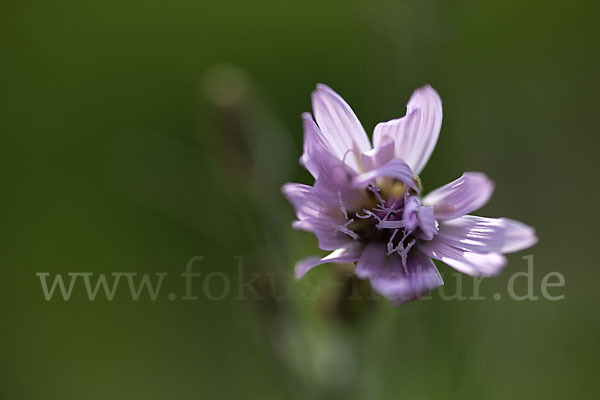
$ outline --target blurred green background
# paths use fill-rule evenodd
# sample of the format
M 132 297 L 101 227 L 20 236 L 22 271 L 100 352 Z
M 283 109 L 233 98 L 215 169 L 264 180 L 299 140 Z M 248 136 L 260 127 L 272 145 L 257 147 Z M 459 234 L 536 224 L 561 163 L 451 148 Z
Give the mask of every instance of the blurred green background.
M 0 76 L 1 272 L 0 397 L 4 399 L 72 399 L 329 398 L 420 399 L 593 398 L 597 388 L 599 323 L 597 286 L 600 274 L 593 250 L 598 237 L 597 184 L 599 33 L 597 2 L 493 1 L 257 1 L 1 1 L 0 6 Z M 332 297 L 340 280 L 332 266 L 324 266 L 300 284 L 290 278 L 294 261 L 318 250 L 311 235 L 288 228 L 294 213 L 278 191 L 284 181 L 312 182 L 298 163 L 302 138 L 300 113 L 310 109 L 310 93 L 317 82 L 327 83 L 347 98 L 369 133 L 377 122 L 403 115 L 412 90 L 429 82 L 444 100 L 444 121 L 438 147 L 421 177 L 427 191 L 456 178 L 465 170 L 483 170 L 497 183 L 495 197 L 479 214 L 516 218 L 536 227 L 541 242 L 532 249 L 509 257 L 510 264 L 501 276 L 481 283 L 482 301 L 443 301 L 439 295 L 395 309 L 384 299 L 372 300 L 355 322 L 342 322 Z M 113 301 L 88 299 L 82 284 L 76 284 L 71 299 L 45 301 L 36 272 L 148 273 L 168 272 L 156 302 L 144 294 L 134 302 L 122 282 Z M 511 273 L 526 270 L 525 254 L 535 255 L 534 292 L 540 297 L 540 283 L 546 272 L 562 272 L 567 284 L 550 292 L 565 295 L 562 301 L 495 301 L 492 294 L 505 292 Z M 202 296 L 202 277 L 220 271 L 236 286 L 240 273 L 237 256 L 243 256 L 243 271 L 267 274 L 257 285 L 261 300 L 239 300 L 232 294 L 216 302 Z M 181 275 L 190 257 L 205 256 L 193 269 L 204 274 L 193 283 L 197 301 L 180 301 L 185 289 Z M 449 293 L 458 288 L 449 268 L 441 266 Z M 225 288 L 220 274 L 208 288 L 218 295 Z M 516 291 L 524 293 L 527 284 L 520 280 Z M 473 278 L 461 280 L 468 293 Z

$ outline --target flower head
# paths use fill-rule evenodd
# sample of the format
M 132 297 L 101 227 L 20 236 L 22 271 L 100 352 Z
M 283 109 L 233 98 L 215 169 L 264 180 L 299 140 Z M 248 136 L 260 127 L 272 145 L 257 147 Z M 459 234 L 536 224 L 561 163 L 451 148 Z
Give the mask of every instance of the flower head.
M 463 273 L 476 276 L 488 276 L 498 274 L 507 262 L 503 254 L 524 249 L 536 243 L 537 239 L 532 228 L 515 220 L 465 215 L 480 208 L 490 199 L 494 185 L 483 173 L 466 172 L 458 179 L 422 197 L 419 174 L 426 164 L 436 144 L 442 124 L 442 110 L 441 99 L 435 90 L 428 86 L 416 90 L 411 97 L 404 117 L 379 124 L 374 129 L 372 146 L 359 120 L 345 101 L 329 87 L 319 84 L 312 95 L 313 115 L 306 113 L 302 114 L 304 129 L 304 149 L 300 161 L 315 178 L 314 186 L 292 183 L 284 184 L 282 191 L 294 206 L 298 218 L 292 225 L 316 235 L 320 248 L 332 252 L 323 258 L 310 257 L 299 262 L 294 269 L 298 280 L 314 267 L 326 263 L 356 263 L 355 273 L 359 278 L 368 279 L 375 290 L 398 305 L 417 298 L 442 285 L 443 281 L 432 259 L 437 259 Z

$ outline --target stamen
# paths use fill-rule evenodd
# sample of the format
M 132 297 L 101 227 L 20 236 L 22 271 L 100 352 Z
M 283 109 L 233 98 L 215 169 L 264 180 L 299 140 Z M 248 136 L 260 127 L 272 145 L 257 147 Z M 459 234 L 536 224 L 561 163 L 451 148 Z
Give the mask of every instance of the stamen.
M 334 233 L 341 232 L 349 236 L 354 239 L 352 240 L 356 240 L 360 237 L 355 232 L 348 228 L 349 225 L 354 222 L 354 219 L 349 219 L 349 217 L 346 209 L 342 199 L 341 191 L 337 191 L 338 195 L 340 209 L 343 213 L 344 217 L 347 221 L 342 225 L 336 226 Z
M 364 215 L 362 215 L 357 212 L 355 213 L 356 217 L 360 218 L 361 219 L 367 219 L 374 215 L 372 212 L 366 209 L 361 210 L 366 214 Z
M 343 164 L 345 164 L 345 160 L 347 156 L 349 153 L 353 153 L 353 149 L 348 149 L 344 154 L 341 161 L 342 161 Z
M 393 246 L 393 241 L 395 237 L 398 232 L 398 229 L 397 229 L 395 230 L 394 230 L 387 244 L 387 251 L 388 249 L 387 255 L 391 255 L 394 251 Z
M 353 147 L 352 149 L 348 149 L 344 154 L 342 158 L 342 164 L 347 165 L 345 159 L 346 161 L 346 157 L 351 153 L 354 156 L 359 168 L 361 172 L 365 172 L 365 167 L 361 156 L 361 152 L 358 148 L 355 142 L 353 140 Z
M 363 209 L 363 211 L 365 214 L 366 215 L 361 215 L 358 213 L 355 214 L 358 218 L 363 219 L 367 219 L 372 217 L 376 219 L 377 219 L 378 222 L 382 222 L 382 219 L 376 215 L 376 214 L 369 210 L 365 209 Z
M 409 195 L 408 186 L 405 190 L 404 195 L 404 199 L 398 199 L 388 204 L 381 194 L 381 189 L 371 183 L 366 188 L 375 195 L 378 202 L 372 209 L 363 208 L 361 212 L 355 212 L 354 215 L 359 219 L 368 219 L 373 218 L 376 222 L 375 227 L 380 230 L 385 229 L 393 230 L 386 244 L 388 256 L 397 253 L 401 258 L 403 272 L 408 275 L 409 273 L 407 260 L 409 252 L 418 241 L 413 237 L 409 242 L 405 243 L 414 231 L 408 228 L 404 220 L 388 220 L 389 216 L 398 214 L 402 216 Z M 342 194 L 338 190 L 339 207 L 343 214 L 346 221 L 345 223 L 336 227 L 335 232 L 341 232 L 349 236 L 355 240 L 359 240 L 359 235 L 348 227 L 355 221 L 354 218 L 350 218 L 348 212 L 342 199 Z M 394 245 L 395 239 L 401 231 L 402 236 L 397 245 Z M 381 213 L 385 213 L 382 218 Z
M 402 263 L 404 271 L 406 275 L 410 275 L 407 267 L 407 258 L 409 251 L 414 245 L 416 243 L 416 239 L 413 239 L 400 253 Z
M 391 253 L 397 252 L 400 254 L 401 251 L 404 250 L 403 243 L 405 239 L 409 236 L 410 232 L 406 230 L 405 230 L 402 238 L 399 242 L 398 247 L 397 245 L 394 249 L 393 244 L 393 240 L 398 230 L 396 230 L 392 235 L 389 240 L 388 243 L 388 255 L 393 254 Z
M 382 207 L 385 207 L 385 201 L 381 196 L 379 187 L 373 184 L 369 184 L 367 187 L 367 189 L 374 193 L 374 194 Z
M 404 272 L 407 276 L 409 273 L 407 265 L 407 258 L 410 250 L 416 243 L 416 239 L 412 239 L 405 247 L 404 242 L 410 234 L 412 232 L 405 230 L 402 238 L 396 247 L 393 246 L 393 241 L 399 229 L 396 229 L 392 234 L 387 244 L 387 255 L 390 255 L 396 252 L 400 255 L 403 269 Z
M 359 238 L 358 234 L 355 233 L 355 232 L 348 228 L 348 224 L 349 225 L 354 222 L 354 219 L 351 219 L 342 225 L 340 225 L 335 229 L 334 234 L 338 232 L 341 232 L 348 235 L 349 236 L 354 240 L 358 240 Z
M 384 219 L 380 221 L 377 225 L 379 229 L 383 228 L 390 229 L 396 229 L 404 227 L 405 225 L 403 221 L 395 220 L 397 221 L 388 221 Z

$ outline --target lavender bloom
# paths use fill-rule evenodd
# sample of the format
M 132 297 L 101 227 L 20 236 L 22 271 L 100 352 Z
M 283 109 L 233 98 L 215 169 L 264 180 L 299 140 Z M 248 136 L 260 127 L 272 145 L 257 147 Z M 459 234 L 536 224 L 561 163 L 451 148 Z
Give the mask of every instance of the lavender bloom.
M 303 113 L 304 147 L 300 161 L 316 179 L 313 186 L 294 183 L 286 183 L 281 189 L 295 208 L 298 219 L 292 224 L 296 228 L 316 234 L 321 250 L 333 251 L 323 258 L 311 257 L 300 261 L 294 270 L 299 280 L 313 267 L 326 263 L 356 263 L 355 274 L 362 279 L 369 279 L 374 289 L 397 305 L 416 299 L 442 285 L 443 281 L 432 260 L 437 259 L 463 273 L 475 276 L 497 275 L 507 263 L 503 253 L 515 252 L 534 245 L 537 240 L 533 227 L 505 218 L 490 218 L 467 215 L 485 205 L 493 192 L 493 183 L 482 173 L 466 172 L 460 178 L 422 197 L 420 181 L 417 176 L 425 166 L 436 144 L 442 124 L 442 110 L 441 99 L 435 90 L 428 86 L 416 90 L 408 102 L 406 116 L 379 124 L 374 129 L 372 146 L 359 120 L 345 101 L 329 87 L 319 84 L 312 95 L 314 120 L 310 113 Z

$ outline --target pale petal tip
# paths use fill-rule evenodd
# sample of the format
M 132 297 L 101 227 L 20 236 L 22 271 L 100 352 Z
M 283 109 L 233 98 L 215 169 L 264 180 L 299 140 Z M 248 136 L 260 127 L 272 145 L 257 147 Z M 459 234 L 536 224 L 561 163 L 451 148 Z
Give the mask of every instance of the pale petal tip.
M 282 185 L 281 189 L 281 193 L 285 196 L 287 200 L 293 203 L 292 198 L 293 194 L 298 192 L 298 188 L 303 185 L 287 182 Z
M 351 108 L 347 103 L 345 99 L 336 91 L 329 86 L 322 83 L 318 83 L 315 88 L 311 95 L 313 102 L 313 113 L 315 110 L 314 106 L 318 99 L 322 101 L 327 101 L 327 99 L 335 99 L 339 104 L 344 106 L 354 113 Z M 357 117 L 354 115 L 355 119 Z
M 327 85 L 326 84 L 318 83 L 312 93 L 311 96 L 314 102 L 317 97 L 322 96 L 332 96 L 336 98 L 341 98 L 341 97 L 337 92 Z
M 479 172 L 467 171 L 463 175 L 471 180 L 473 184 L 481 187 L 481 201 L 485 204 L 489 201 L 494 191 L 495 187 L 494 181 L 489 178 L 485 173 Z
M 438 100 L 441 104 L 441 98 L 439 94 L 430 84 L 427 84 L 423 86 L 416 89 L 411 97 L 413 97 L 417 94 L 425 95 L 432 98 Z
M 291 189 L 291 188 L 293 184 L 288 182 L 282 185 L 281 190 L 282 194 L 287 195 Z
M 311 256 L 300 261 L 295 265 L 294 272 L 294 276 L 296 280 L 302 279 L 308 271 L 320 263 L 320 258 L 315 256 Z
M 298 230 L 303 230 L 306 228 L 306 224 L 303 224 L 303 222 L 299 220 L 293 220 L 291 224 L 292 228 Z
M 490 264 L 489 270 L 483 272 L 481 276 L 488 276 L 490 277 L 499 275 L 503 271 L 507 264 L 507 258 L 503 254 L 499 253 L 493 253 L 495 256 Z
M 537 237 L 535 229 L 531 228 L 531 230 L 529 238 L 523 242 L 523 249 L 529 248 L 535 246 L 538 242 L 538 237 Z
M 468 275 L 484 277 L 491 277 L 499 275 L 503 271 L 507 264 L 508 260 L 503 254 L 495 252 L 484 254 L 466 252 L 468 253 L 464 253 L 464 258 L 472 263 L 472 265 L 477 267 L 477 270 L 473 271 Z
M 316 90 L 322 90 L 333 91 L 333 89 L 327 85 L 322 83 L 317 83 L 316 86 Z
M 301 117 L 303 121 L 308 120 L 312 120 L 312 114 L 309 112 L 303 112 L 301 115 Z
M 535 228 L 528 225 L 519 221 L 514 220 L 507 218 L 498 218 L 504 222 L 508 225 L 512 225 L 513 227 L 518 229 L 518 240 L 513 239 L 513 241 L 510 246 L 503 249 L 503 253 L 511 253 L 516 252 L 532 247 L 538 243 L 538 239 L 537 234 Z

